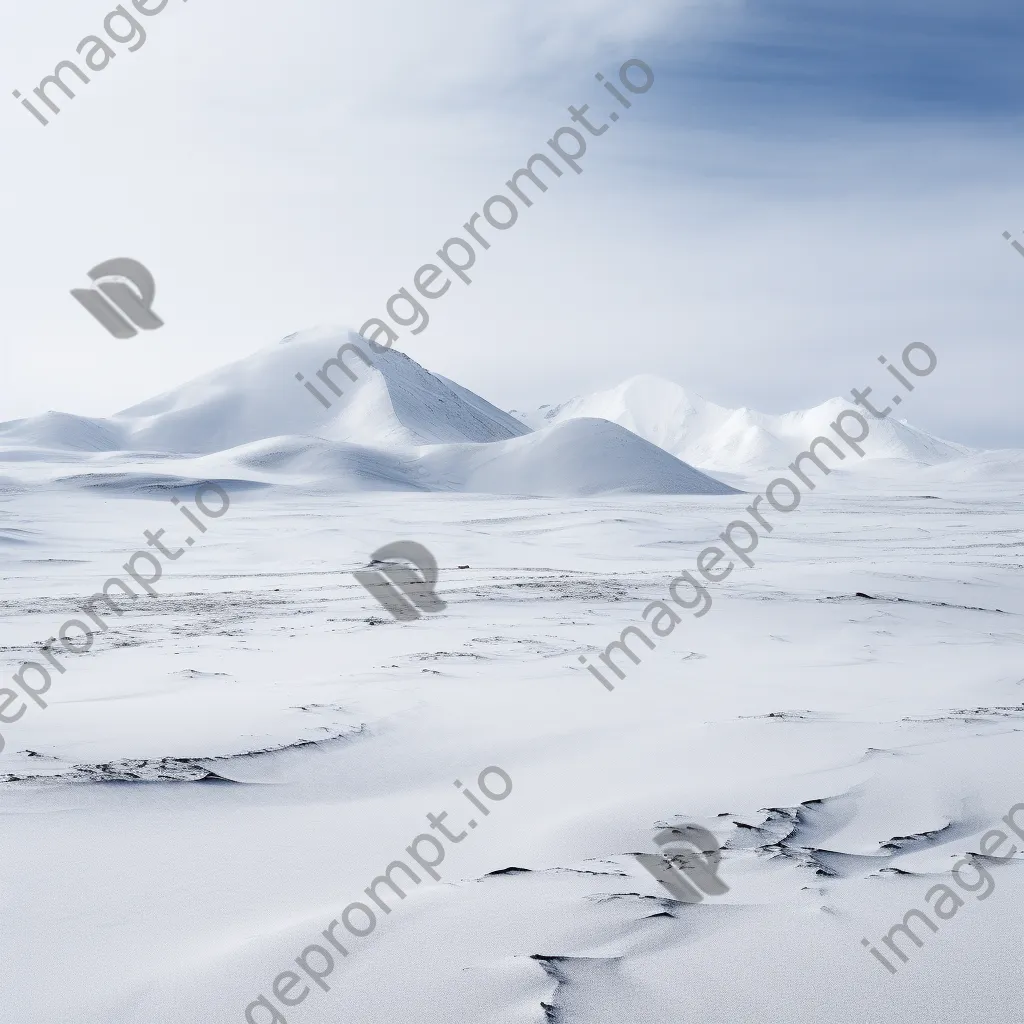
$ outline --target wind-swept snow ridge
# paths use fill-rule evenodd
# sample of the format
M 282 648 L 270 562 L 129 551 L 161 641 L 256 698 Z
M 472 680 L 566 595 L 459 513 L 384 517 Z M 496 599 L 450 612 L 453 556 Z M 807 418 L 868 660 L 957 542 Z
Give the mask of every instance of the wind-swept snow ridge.
M 746 409 L 729 409 L 713 404 L 674 383 L 650 374 L 631 377 L 616 388 L 573 399 L 559 406 L 542 406 L 534 413 L 513 413 L 530 426 L 558 423 L 581 417 L 597 417 L 615 422 L 692 465 L 729 472 L 749 472 L 756 469 L 783 469 L 815 436 L 830 435 L 829 426 L 843 408 L 850 408 L 852 401 L 835 398 L 809 410 L 773 415 Z M 865 459 L 899 459 L 928 466 L 972 454 L 972 449 L 937 438 L 891 417 L 871 422 L 871 439 L 865 446 Z

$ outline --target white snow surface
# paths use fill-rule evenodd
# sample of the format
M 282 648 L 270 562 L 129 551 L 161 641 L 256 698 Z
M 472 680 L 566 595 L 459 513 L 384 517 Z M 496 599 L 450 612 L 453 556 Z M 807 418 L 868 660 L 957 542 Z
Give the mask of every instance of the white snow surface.
M 740 473 L 782 468 L 817 435 L 835 436 L 828 427 L 843 409 L 853 407 L 853 401 L 835 398 L 809 410 L 773 415 L 746 409 L 725 409 L 687 391 L 682 386 L 652 375 L 637 375 L 610 390 L 579 397 L 557 406 L 544 405 L 534 412 L 513 413 L 533 429 L 582 417 L 605 419 L 617 423 L 690 464 L 709 470 Z M 864 460 L 856 463 L 861 470 L 876 460 L 893 459 L 926 466 L 970 455 L 973 449 L 940 439 L 897 419 L 895 409 L 885 420 L 871 419 L 871 440 Z M 868 398 L 880 409 L 887 403 L 874 394 Z
M 235 494 L 230 508 L 188 552 L 166 566 L 156 597 L 135 599 L 83 655 L 57 654 L 66 671 L 18 721 L 0 726 L 7 744 L 0 754 L 0 996 L 7 1018 L 20 1024 L 237 1024 L 260 993 L 274 1002 L 282 1020 L 446 1024 L 675 1024 L 793 1024 L 1017 1020 L 1024 895 L 1024 839 L 1007 862 L 974 857 L 995 882 L 983 901 L 956 886 L 951 871 L 1024 795 L 1023 542 L 1019 484 L 930 481 L 928 494 L 870 493 L 834 476 L 761 543 L 755 565 L 714 586 L 711 612 L 683 620 L 608 693 L 576 661 L 581 652 L 595 660 L 746 503 L 747 496 L 524 499 L 405 493 L 318 497 L 267 488 Z M 0 498 L 4 680 L 70 617 L 157 527 L 173 549 L 191 527 L 169 502 L 68 489 Z M 349 937 L 323 989 L 307 981 L 295 1007 L 273 999 L 273 985 L 346 909 L 422 833 L 431 833 L 426 814 L 449 812 L 440 874 L 393 897 L 369 938 Z M 435 552 L 446 610 L 406 624 L 390 619 L 350 575 L 382 542 L 412 536 Z M 730 891 L 696 905 L 676 903 L 634 860 L 662 826 L 700 821 L 725 844 L 719 873 Z M 929 933 L 893 977 L 866 952 L 937 884 L 954 886 L 965 905 Z M 493 764 L 510 774 L 514 790 L 483 817 L 457 790 Z
M 390 351 L 324 410 L 293 378 L 313 375 L 347 335 L 311 332 L 105 420 L 54 413 L 0 426 L 0 1006 L 16 1024 L 297 1024 L 312 1022 L 459 1024 L 925 1024 L 1020 1019 L 1019 953 L 1024 936 L 1024 518 L 1024 452 L 971 452 L 898 430 L 899 455 L 823 478 L 792 513 L 775 513 L 748 566 L 707 587 L 712 607 L 700 618 L 685 610 L 630 662 L 610 693 L 584 669 L 645 615 L 750 501 L 662 448 L 682 439 L 667 422 L 645 440 L 606 403 L 530 431 L 481 398 Z M 719 874 L 729 891 L 696 904 L 678 903 L 635 861 L 661 828 L 700 822 L 724 844 Z M 435 554 L 443 611 L 395 622 L 353 576 L 382 545 L 408 537 Z M 62 630 L 83 646 L 83 603 L 149 547 L 144 530 L 168 548 L 152 596 L 130 591 L 77 655 L 55 645 L 44 707 L 18 696 L 14 675 Z M 761 491 L 773 444 L 803 449 L 829 415 L 824 406 L 787 426 L 763 421 L 745 449 L 727 430 L 716 452 L 736 486 Z M 940 884 L 959 894 L 961 906 L 922 937 L 893 976 L 867 952 Z M 450 835 L 436 869 L 376 907 L 366 889 L 423 834 L 443 811 Z M 231 505 L 199 532 L 168 498 L 189 506 L 199 481 L 224 481 Z M 357 901 L 377 909 L 375 931 L 361 939 L 334 925 L 344 957 L 322 935 Z M 312 943 L 335 953 L 323 986 L 287 975 Z M 483 798 L 479 772 L 491 765 L 508 772 L 513 789 L 502 801 Z M 694 403 L 673 407 L 707 433 L 718 414 Z M 999 827 L 1010 835 L 998 858 L 981 853 L 983 834 Z M 1018 803 L 1016 833 L 1000 820 Z M 983 869 L 993 886 L 970 894 Z

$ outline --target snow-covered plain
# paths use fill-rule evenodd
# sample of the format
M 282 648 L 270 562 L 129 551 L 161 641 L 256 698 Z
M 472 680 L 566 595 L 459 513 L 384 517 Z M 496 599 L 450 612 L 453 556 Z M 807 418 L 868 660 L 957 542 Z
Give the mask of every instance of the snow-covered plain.
M 1024 937 L 1024 839 L 1007 864 L 981 857 L 995 884 L 984 901 L 958 890 L 965 904 L 917 949 L 893 977 L 867 951 L 938 883 L 953 884 L 949 869 L 1024 796 L 1024 605 L 1021 453 L 945 453 L 933 463 L 886 459 L 832 476 L 760 545 L 758 565 L 714 586 L 711 613 L 682 623 L 607 693 L 576 660 L 604 649 L 750 500 L 632 435 L 592 418 L 546 427 L 580 434 L 532 435 L 470 393 L 451 392 L 432 413 L 432 382 L 397 393 L 370 376 L 334 417 L 303 394 L 282 362 L 279 400 L 264 367 L 251 384 L 233 375 L 105 422 L 52 417 L 0 427 L 4 680 L 144 543 L 142 530 L 168 529 L 166 544 L 179 545 L 187 525 L 167 499 L 212 478 L 231 490 L 231 508 L 165 572 L 156 597 L 137 600 L 52 682 L 47 706 L 5 726 L 0 765 L 0 987 L 7 1018 L 20 1024 L 238 1021 L 262 993 L 286 1021 L 557 1023 L 1019 1020 L 1018 946 Z M 444 810 L 453 831 L 479 825 L 446 851 L 438 884 L 426 878 L 364 939 L 295 1007 L 273 998 L 273 982 L 340 914 Z M 378 546 L 403 537 L 425 544 L 438 558 L 444 613 L 395 623 L 350 576 Z M 725 843 L 720 873 L 730 892 L 698 904 L 674 903 L 630 855 L 650 851 L 660 826 L 697 820 Z M 481 819 L 455 788 L 495 764 L 512 776 L 513 792 Z M 469 493 L 482 465 L 519 443 L 490 478 L 501 495 Z M 251 403 L 262 388 L 285 422 Z M 602 463 L 601 453 L 620 441 L 633 453 Z M 757 466 L 733 486 L 760 489 Z

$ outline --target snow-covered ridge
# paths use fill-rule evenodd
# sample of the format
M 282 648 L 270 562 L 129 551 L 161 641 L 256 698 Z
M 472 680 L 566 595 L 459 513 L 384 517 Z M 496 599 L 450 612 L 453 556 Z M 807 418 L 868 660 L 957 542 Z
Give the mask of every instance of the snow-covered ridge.
M 728 494 L 734 490 L 618 425 L 602 419 L 580 418 L 535 430 L 454 382 L 435 375 L 400 351 L 372 346 L 352 332 L 322 329 L 305 332 L 131 407 L 106 420 L 55 413 L 0 424 L 0 462 L 18 468 L 33 485 L 59 483 L 115 491 L 149 491 L 203 478 L 239 485 L 283 486 L 320 491 L 408 490 L 471 492 L 513 495 L 576 496 L 613 493 Z
M 621 493 L 714 495 L 755 488 L 762 475 L 784 468 L 816 437 L 831 434 L 830 425 L 851 402 L 836 397 L 812 409 L 776 415 L 719 406 L 651 374 L 632 377 L 615 388 L 528 413 L 506 412 L 450 379 L 434 374 L 400 351 L 372 346 L 352 331 L 323 328 L 297 333 L 276 344 L 103 419 L 56 412 L 0 424 L 0 488 L 9 491 L 51 485 L 147 493 L 206 479 L 237 487 L 279 487 L 327 492 L 410 490 L 569 497 Z M 935 437 L 892 416 L 872 422 L 865 457 L 836 468 L 869 482 L 904 487 L 910 470 L 921 487 L 934 475 L 977 482 L 1024 476 L 1024 452 L 981 452 Z
M 638 375 L 609 390 L 575 398 L 558 406 L 547 405 L 528 413 L 513 411 L 513 415 L 534 429 L 580 417 L 596 417 L 615 422 L 690 464 L 712 471 L 743 473 L 784 467 L 814 438 L 825 433 L 840 411 L 853 403 L 837 397 L 811 409 L 775 415 L 745 409 L 729 409 L 714 404 L 669 381 L 650 375 Z M 973 449 L 932 436 L 891 416 L 883 420 L 872 420 L 871 435 L 864 460 L 899 459 L 922 465 L 933 465 L 973 454 Z

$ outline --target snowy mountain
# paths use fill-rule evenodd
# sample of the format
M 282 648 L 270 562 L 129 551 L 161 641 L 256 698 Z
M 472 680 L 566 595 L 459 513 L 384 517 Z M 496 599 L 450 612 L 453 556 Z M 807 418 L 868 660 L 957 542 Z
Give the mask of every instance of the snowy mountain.
M 403 490 L 478 492 L 511 495 L 573 496 L 623 492 L 662 494 L 730 494 L 735 489 L 710 477 L 621 426 L 602 419 L 579 417 L 534 431 L 474 393 L 428 371 L 402 352 L 371 347 L 353 332 L 322 329 L 299 333 L 268 349 L 204 375 L 103 420 L 56 413 L 0 424 L 0 461 L 21 470 L 23 485 L 72 484 L 117 491 L 165 489 L 198 478 L 261 486 L 286 486 L 318 491 Z M 3 485 L 17 488 L 18 480 L 7 477 Z
M 529 432 L 520 422 L 477 396 L 451 386 L 396 349 L 373 349 L 357 335 L 322 329 L 302 333 L 117 414 L 113 421 L 121 426 L 131 446 L 143 450 L 208 453 L 275 436 L 312 435 L 331 440 L 376 445 L 503 441 Z M 355 380 L 335 365 L 325 373 L 342 394 L 338 396 L 314 375 L 348 341 L 371 360 L 371 366 L 349 349 L 342 360 Z M 328 410 L 294 377 L 301 372 L 331 404 Z
M 784 467 L 815 437 L 828 431 L 829 424 L 852 402 L 837 397 L 809 410 L 773 415 L 746 409 L 727 409 L 691 394 L 677 384 L 649 374 L 631 377 L 614 389 L 572 399 L 559 406 L 542 406 L 534 413 L 512 412 L 521 421 L 534 428 L 584 417 L 605 419 L 618 424 L 690 464 L 713 471 L 743 473 Z M 972 449 L 936 438 L 902 421 L 890 418 L 873 422 L 864 460 L 897 459 L 923 465 L 933 465 L 972 454 Z

